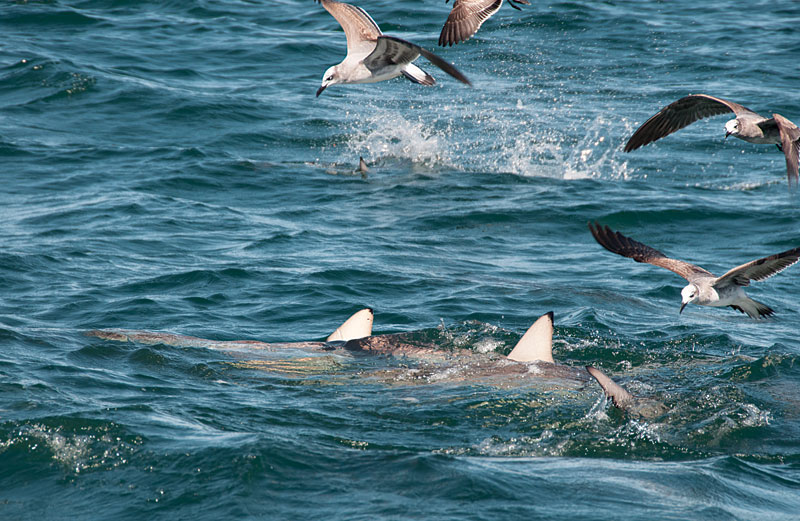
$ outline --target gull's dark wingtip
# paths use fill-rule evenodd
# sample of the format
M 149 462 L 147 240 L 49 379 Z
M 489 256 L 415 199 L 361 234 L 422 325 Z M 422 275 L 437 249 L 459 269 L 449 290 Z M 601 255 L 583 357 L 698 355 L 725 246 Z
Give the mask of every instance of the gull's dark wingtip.
M 613 231 L 609 226 L 600 224 L 596 221 L 593 223 L 589 221 L 589 229 L 595 241 L 605 249 L 616 254 L 620 254 L 618 233 Z
M 659 138 L 653 136 L 649 126 L 650 120 L 638 128 L 626 143 L 623 150 L 626 154 L 640 148 L 645 145 L 657 140 Z
M 453 65 L 443 59 L 430 51 L 416 45 L 417 51 L 429 61 L 454 78 L 463 83 L 471 87 L 472 87 L 472 84 L 466 76 L 462 73 Z
M 610 227 L 602 225 L 596 221 L 588 221 L 588 227 L 593 236 L 598 243 L 602 244 L 600 236 L 605 234 L 612 233 Z
M 451 22 L 449 18 L 443 27 L 438 40 L 438 45 L 442 47 L 449 47 L 468 40 L 474 35 L 478 28 L 464 27 L 465 22 Z
M 628 140 L 623 149 L 624 153 L 628 153 L 641 147 L 643 145 L 639 143 L 634 143 L 633 137 Z

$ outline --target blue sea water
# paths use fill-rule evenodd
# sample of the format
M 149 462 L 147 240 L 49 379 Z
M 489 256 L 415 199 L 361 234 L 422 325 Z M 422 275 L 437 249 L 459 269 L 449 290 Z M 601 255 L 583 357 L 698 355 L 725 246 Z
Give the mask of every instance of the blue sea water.
M 708 93 L 800 122 L 800 3 L 760 1 L 537 1 L 518 12 L 505 5 L 469 42 L 437 51 L 435 44 L 451 4 L 436 0 L 362 0 L 383 31 L 419 43 L 457 65 L 475 84 L 469 89 L 420 59 L 439 84 L 425 88 L 400 78 L 373 85 L 332 86 L 315 99 L 323 71 L 345 56 L 344 33 L 319 3 L 296 0 L 44 0 L 0 3 L 0 518 L 7 519 L 619 519 L 797 519 L 800 508 L 800 347 L 798 341 L 800 270 L 796 267 L 747 290 L 778 312 L 772 320 L 754 321 L 731 310 L 690 306 L 679 316 L 681 279 L 662 269 L 614 256 L 594 242 L 585 224 L 595 219 L 655 247 L 719 273 L 743 262 L 800 245 L 798 196 L 787 191 L 784 157 L 775 148 L 724 139 L 724 117 L 707 119 L 628 155 L 621 150 L 629 134 L 659 108 L 689 93 Z M 164 331 L 219 340 L 298 341 L 323 338 L 352 313 L 368 305 L 375 310 L 375 333 L 427 330 L 448 348 L 507 351 L 537 316 L 555 312 L 555 358 L 569 366 L 598 365 L 636 395 L 661 402 L 667 412 L 652 419 L 611 408 L 597 386 L 534 381 L 527 385 L 414 378 L 415 360 L 287 353 L 256 364 L 232 353 L 174 345 L 121 343 L 85 336 L 90 329 L 119 328 Z M 359 155 L 371 166 L 366 176 L 357 171 Z

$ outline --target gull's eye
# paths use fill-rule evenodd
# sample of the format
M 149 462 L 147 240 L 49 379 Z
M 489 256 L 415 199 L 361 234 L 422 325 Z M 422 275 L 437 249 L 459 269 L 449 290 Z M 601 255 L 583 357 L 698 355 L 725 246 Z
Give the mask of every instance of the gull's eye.
M 330 81 L 333 80 L 334 76 L 332 75 L 330 76 L 327 78 L 326 77 L 326 81 Z

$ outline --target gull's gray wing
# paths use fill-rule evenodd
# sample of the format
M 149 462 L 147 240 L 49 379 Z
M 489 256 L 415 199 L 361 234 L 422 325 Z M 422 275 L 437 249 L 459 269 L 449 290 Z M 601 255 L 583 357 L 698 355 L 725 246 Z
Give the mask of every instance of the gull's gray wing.
M 773 114 L 773 118 L 778 128 L 780 136 L 782 149 L 785 155 L 787 170 L 788 181 L 791 187 L 793 179 L 796 185 L 798 182 L 798 163 L 800 160 L 800 129 L 793 123 L 779 114 Z
M 730 101 L 703 94 L 694 94 L 682 98 L 663 108 L 638 128 L 625 146 L 624 151 L 629 152 L 655 141 L 681 129 L 696 121 L 708 117 L 728 113 L 733 113 L 738 117 L 745 114 L 750 114 L 761 119 L 761 116 L 747 108 Z
M 730 283 L 741 286 L 748 286 L 751 280 L 760 281 L 765 279 L 782 271 L 797 262 L 800 257 L 800 248 L 794 248 L 781 253 L 776 254 L 749 262 L 732 269 L 717 279 L 714 285 L 718 286 L 725 283 Z
M 385 68 L 406 65 L 412 62 L 420 56 L 420 48 L 416 45 L 398 38 L 383 35 L 378 38 L 374 50 L 367 56 L 363 60 L 363 64 L 375 75 Z
M 483 22 L 499 10 L 504 0 L 455 0 L 453 7 L 442 29 L 438 42 L 439 46 L 450 46 L 469 39 L 477 32 Z
M 622 256 L 631 258 L 637 262 L 647 263 L 667 269 L 690 281 L 698 276 L 714 276 L 704 269 L 686 262 L 669 258 L 661 252 L 655 249 L 612 230 L 607 226 L 589 223 L 589 228 L 596 241 L 607 250 Z
M 377 38 L 377 44 L 373 52 L 363 59 L 364 65 L 375 75 L 384 68 L 399 65 L 407 65 L 421 55 L 448 74 L 467 85 L 471 85 L 468 79 L 452 65 L 431 52 L 410 42 L 391 36 L 382 35 Z
M 337 21 L 345 32 L 347 43 L 347 55 L 367 54 L 373 50 L 375 40 L 383 33 L 375 22 L 362 8 L 333 0 L 318 0 L 322 5 Z

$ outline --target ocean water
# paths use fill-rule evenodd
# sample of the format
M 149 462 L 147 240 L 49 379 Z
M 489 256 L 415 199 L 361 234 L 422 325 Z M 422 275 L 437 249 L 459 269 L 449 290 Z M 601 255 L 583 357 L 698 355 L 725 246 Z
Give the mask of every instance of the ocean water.
M 774 148 L 724 138 L 724 117 L 710 118 L 627 155 L 621 148 L 634 129 L 662 106 L 689 93 L 709 93 L 800 122 L 800 3 L 761 1 L 537 1 L 519 11 L 504 6 L 469 42 L 437 51 L 436 40 L 451 5 L 439 0 L 362 0 L 383 31 L 433 49 L 473 80 L 470 89 L 420 59 L 439 84 L 425 88 L 400 78 L 373 85 L 332 86 L 315 99 L 323 71 L 345 56 L 345 37 L 335 20 L 312 0 L 45 0 L 0 3 L 0 519 L 476 519 L 797 519 L 800 508 L 800 347 L 798 343 L 800 268 L 794 267 L 747 290 L 778 313 L 760 322 L 730 310 L 689 306 L 679 315 L 681 279 L 665 270 L 615 256 L 594 243 L 586 224 L 595 219 L 676 257 L 686 259 L 719 274 L 740 263 L 800 245 L 798 194 L 788 192 L 783 155 Z M 322 339 L 352 313 L 367 305 L 375 310 L 375 333 L 422 330 L 446 349 L 507 352 L 538 315 L 555 311 L 555 358 L 568 366 L 597 365 L 636 395 L 662 404 L 664 413 L 648 418 L 614 410 L 596 385 L 558 381 L 506 382 L 414 376 L 421 361 L 401 358 L 360 358 L 289 351 L 242 363 L 241 354 L 182 346 L 112 342 L 85 335 L 90 329 L 119 328 L 163 331 L 218 340 L 300 341 Z M 370 164 L 366 176 L 357 171 L 359 155 Z

